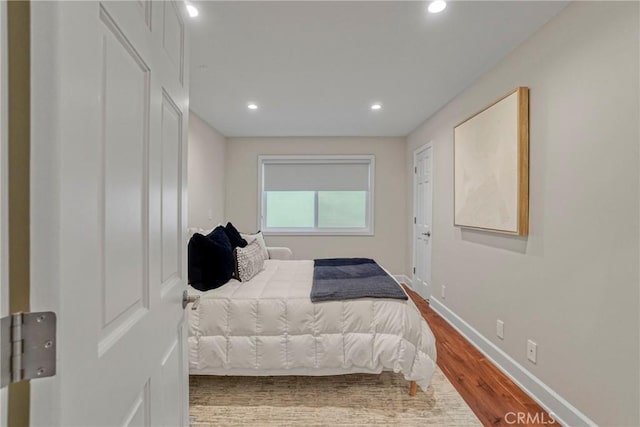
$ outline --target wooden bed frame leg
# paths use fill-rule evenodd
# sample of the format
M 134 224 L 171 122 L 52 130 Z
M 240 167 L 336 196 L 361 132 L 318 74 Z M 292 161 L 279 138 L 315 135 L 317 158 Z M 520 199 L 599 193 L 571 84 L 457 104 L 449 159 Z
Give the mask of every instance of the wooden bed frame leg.
M 415 381 L 411 381 L 410 384 L 409 394 L 412 398 L 413 397 L 416 395 L 417 391 L 417 385 Z

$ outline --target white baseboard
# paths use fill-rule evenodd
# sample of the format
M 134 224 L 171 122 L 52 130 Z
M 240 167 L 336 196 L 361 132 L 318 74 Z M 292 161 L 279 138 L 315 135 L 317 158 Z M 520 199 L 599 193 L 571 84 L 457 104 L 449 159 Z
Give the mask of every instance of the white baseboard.
M 551 416 L 564 426 L 598 426 L 590 419 L 535 376 L 461 318 L 435 298 L 430 297 L 430 307 L 460 333 L 526 393 L 545 409 L 549 412 Z
M 428 290 L 425 286 L 417 283 L 415 285 L 413 282 L 408 276 L 404 275 L 395 276 L 397 280 L 408 285 L 413 291 L 417 293 L 423 298 L 429 302 L 430 296 Z
M 398 282 L 403 283 L 407 285 L 411 288 L 412 288 L 412 280 L 407 276 L 403 274 L 399 275 L 394 275 L 394 277 Z

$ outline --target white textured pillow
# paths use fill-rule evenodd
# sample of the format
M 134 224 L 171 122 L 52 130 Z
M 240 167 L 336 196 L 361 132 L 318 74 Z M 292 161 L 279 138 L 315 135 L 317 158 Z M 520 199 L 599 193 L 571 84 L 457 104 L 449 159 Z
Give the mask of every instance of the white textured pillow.
M 263 235 L 261 231 L 259 231 L 254 234 L 247 234 L 241 233 L 241 237 L 246 240 L 249 245 L 256 240 L 260 246 L 263 255 L 265 260 L 269 259 L 269 255 Z
M 265 258 L 260 247 L 259 243 L 256 239 L 243 248 L 238 247 L 234 250 L 235 268 L 235 277 L 242 282 L 246 282 L 263 270 Z

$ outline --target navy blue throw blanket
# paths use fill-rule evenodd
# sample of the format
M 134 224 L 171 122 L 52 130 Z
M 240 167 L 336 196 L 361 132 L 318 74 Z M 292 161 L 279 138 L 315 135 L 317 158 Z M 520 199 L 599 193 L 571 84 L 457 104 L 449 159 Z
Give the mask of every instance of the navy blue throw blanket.
M 311 301 L 315 302 L 365 298 L 389 298 L 407 300 L 408 298 L 401 286 L 378 265 L 374 260 L 365 258 L 333 258 L 331 259 L 315 259 L 314 267 L 313 283 L 311 293 Z

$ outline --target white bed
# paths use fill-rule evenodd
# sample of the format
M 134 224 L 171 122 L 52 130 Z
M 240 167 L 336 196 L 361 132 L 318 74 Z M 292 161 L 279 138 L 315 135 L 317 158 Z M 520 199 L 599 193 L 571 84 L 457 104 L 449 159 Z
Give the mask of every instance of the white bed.
M 231 281 L 220 288 L 205 292 L 189 289 L 190 294 L 201 296 L 196 310 L 187 310 L 189 321 L 190 374 L 267 376 L 276 375 L 333 375 L 355 373 L 376 373 L 391 371 L 402 373 L 407 380 L 415 382 L 425 391 L 435 370 L 436 353 L 435 340 L 429 327 L 412 301 L 373 298 L 312 303 L 310 297 L 313 273 L 313 260 L 272 260 L 265 261 L 265 269 L 248 282 Z

